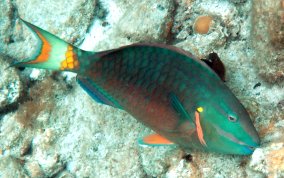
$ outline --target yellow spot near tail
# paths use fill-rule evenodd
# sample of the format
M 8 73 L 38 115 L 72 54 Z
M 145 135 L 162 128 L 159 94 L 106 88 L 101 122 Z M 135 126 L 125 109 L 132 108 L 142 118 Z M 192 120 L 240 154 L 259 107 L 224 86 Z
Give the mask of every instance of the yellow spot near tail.
M 67 64 L 69 69 L 74 69 L 74 64 L 73 63 L 69 63 Z
M 68 62 L 64 61 L 61 63 L 61 67 L 66 68 L 67 68 L 67 63 Z
M 66 63 L 73 63 L 73 57 L 67 57 L 66 61 L 68 62 Z
M 73 47 L 69 45 L 67 48 L 67 50 L 65 54 L 65 59 L 61 62 L 61 66 L 60 69 L 63 70 L 69 70 L 78 69 L 79 67 L 79 62 L 76 54 L 73 50 Z

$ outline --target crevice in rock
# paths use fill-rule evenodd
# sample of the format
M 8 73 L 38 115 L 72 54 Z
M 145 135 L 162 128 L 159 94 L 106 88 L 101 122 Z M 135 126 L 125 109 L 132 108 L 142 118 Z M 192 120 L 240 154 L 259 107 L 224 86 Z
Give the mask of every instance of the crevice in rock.
M 31 99 L 28 95 L 28 93 L 25 89 L 20 95 L 17 101 L 14 102 L 10 104 L 6 105 L 5 106 L 0 108 L 0 119 L 1 119 L 7 114 L 15 111 L 18 110 L 20 104 L 21 104 Z
M 175 35 L 172 30 L 173 27 L 176 19 L 175 18 L 177 15 L 178 14 L 177 9 L 179 7 L 179 3 L 176 1 L 174 1 L 173 4 L 173 9 L 171 13 L 169 14 L 171 14 L 170 17 L 172 19 L 171 21 L 172 25 L 171 23 L 169 27 L 167 28 L 170 28 L 166 30 L 168 30 L 168 33 L 166 37 L 166 44 L 174 45 L 172 44 L 174 44 L 176 39 L 175 36 Z
M 4 116 L 5 115 L 9 113 L 14 112 L 19 109 L 20 104 L 21 104 L 32 99 L 28 94 L 28 89 L 32 87 L 35 83 L 36 82 L 30 81 L 22 81 L 24 80 L 20 78 L 20 83 L 25 83 L 24 87 L 25 86 L 20 93 L 18 99 L 14 102 L 6 105 L 0 108 L 0 118 L 1 120 Z
M 96 1 L 95 8 L 96 6 L 94 13 L 94 18 L 97 18 L 103 21 L 105 20 L 108 13 L 109 13 L 107 9 L 105 8 L 101 2 L 102 1 Z
M 13 32 L 11 34 L 9 43 L 14 43 L 16 41 L 13 36 L 14 36 L 16 26 L 17 20 L 19 17 L 18 9 L 17 8 L 16 4 L 14 0 L 11 0 L 11 12 L 10 10 L 11 14 L 10 12 L 9 17 L 11 20 L 11 28 Z
M 54 172 L 50 177 L 52 178 L 56 178 L 61 177 L 59 176 L 63 173 L 62 172 L 67 171 L 66 167 L 67 169 L 67 164 L 66 163 L 62 163 L 62 166 L 61 166 L 56 170 Z

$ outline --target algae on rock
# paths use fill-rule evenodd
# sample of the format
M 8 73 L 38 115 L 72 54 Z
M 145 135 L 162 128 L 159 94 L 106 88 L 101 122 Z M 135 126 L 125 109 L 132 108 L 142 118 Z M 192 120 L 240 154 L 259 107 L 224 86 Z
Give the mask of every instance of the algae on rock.
M 253 5 L 252 24 L 252 29 L 251 33 L 252 39 L 252 45 L 256 51 L 256 55 L 254 61 L 254 63 L 258 68 L 260 75 L 267 81 L 271 83 L 284 81 L 284 18 L 284 6 L 283 1 L 274 1 L 260 0 L 258 1 L 254 1 Z

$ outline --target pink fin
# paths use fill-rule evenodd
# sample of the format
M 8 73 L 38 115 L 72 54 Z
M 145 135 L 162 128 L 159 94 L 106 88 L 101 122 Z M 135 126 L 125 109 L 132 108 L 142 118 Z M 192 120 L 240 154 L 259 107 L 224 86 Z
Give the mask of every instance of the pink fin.
M 150 135 L 149 135 L 143 138 L 138 141 L 140 143 L 138 144 L 145 145 L 153 146 L 168 145 L 173 145 L 174 143 L 166 138 L 158 134 L 152 134 Z

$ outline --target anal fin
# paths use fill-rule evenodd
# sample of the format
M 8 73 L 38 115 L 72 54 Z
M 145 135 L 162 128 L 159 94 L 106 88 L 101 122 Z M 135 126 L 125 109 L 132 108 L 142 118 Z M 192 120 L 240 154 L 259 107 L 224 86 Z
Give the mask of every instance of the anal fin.
M 140 138 L 138 141 L 139 145 L 148 146 L 159 146 L 174 145 L 174 143 L 166 138 L 158 134 L 151 134 L 143 138 Z

